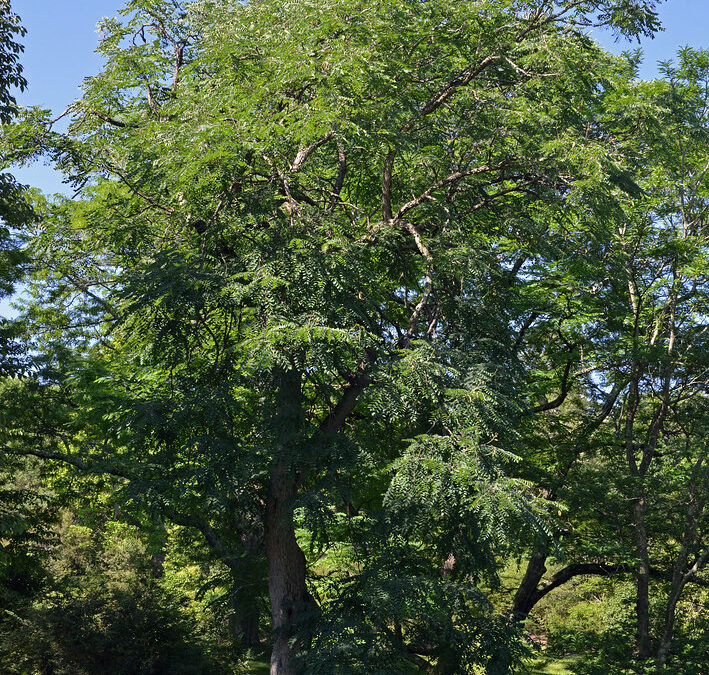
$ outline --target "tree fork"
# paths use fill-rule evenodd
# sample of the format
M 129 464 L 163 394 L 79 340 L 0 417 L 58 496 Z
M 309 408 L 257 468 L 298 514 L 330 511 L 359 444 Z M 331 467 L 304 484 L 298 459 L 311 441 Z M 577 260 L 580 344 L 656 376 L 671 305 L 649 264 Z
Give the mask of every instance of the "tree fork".
M 546 561 L 548 554 L 548 550 L 546 546 L 536 548 L 529 561 L 523 578 L 514 597 L 511 618 L 517 621 L 524 621 L 538 600 L 539 595 L 538 586 L 547 570 L 546 565 Z

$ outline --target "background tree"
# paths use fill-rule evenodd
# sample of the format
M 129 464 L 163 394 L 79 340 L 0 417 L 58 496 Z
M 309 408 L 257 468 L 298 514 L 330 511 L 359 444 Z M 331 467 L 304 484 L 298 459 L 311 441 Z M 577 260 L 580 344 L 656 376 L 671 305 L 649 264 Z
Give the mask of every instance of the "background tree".
M 629 83 L 612 93 L 608 110 L 628 157 L 638 165 L 637 180 L 643 191 L 625 204 L 615 231 L 610 231 L 598 256 L 597 277 L 589 279 L 585 312 L 565 317 L 565 325 L 583 323 L 583 352 L 571 357 L 563 374 L 561 392 L 553 402 L 562 407 L 545 417 L 532 447 L 539 447 L 551 436 L 557 448 L 553 452 L 562 462 L 538 455 L 536 480 L 545 483 L 549 494 L 570 506 L 566 551 L 575 559 L 541 586 L 550 548 L 543 542 L 532 555 L 513 607 L 525 615 L 542 596 L 579 574 L 633 574 L 636 584 L 637 653 L 641 662 L 653 656 L 660 666 L 666 662 L 676 606 L 684 586 L 697 578 L 708 557 L 700 534 L 705 511 L 706 478 L 704 433 L 707 381 L 706 347 L 704 343 L 706 294 L 705 197 L 706 102 L 703 98 L 706 54 L 688 49 L 680 53 L 678 66 L 665 65 L 666 82 Z M 662 607 L 662 618 L 651 613 L 652 584 Z M 576 384 L 568 375 L 576 369 L 587 378 Z M 633 514 L 617 510 L 622 503 L 633 503 Z M 653 637 L 652 620 L 659 624 Z M 580 399 L 567 396 L 575 390 Z M 592 422 L 583 421 L 590 411 Z
M 17 280 L 21 277 L 24 259 L 18 237 L 18 230 L 31 217 L 22 188 L 11 174 L 5 171 L 14 159 L 3 151 L 0 160 L 0 298 L 10 295 Z M 0 124 L 7 127 L 17 112 L 16 100 L 13 95 L 13 89 L 24 90 L 27 83 L 22 74 L 20 59 L 23 48 L 18 41 L 25 33 L 18 16 L 13 13 L 9 0 L 1 0 L 0 5 Z M 0 321 L 0 374 L 5 375 L 16 372 L 21 366 L 21 350 L 16 341 L 15 326 L 3 317 Z

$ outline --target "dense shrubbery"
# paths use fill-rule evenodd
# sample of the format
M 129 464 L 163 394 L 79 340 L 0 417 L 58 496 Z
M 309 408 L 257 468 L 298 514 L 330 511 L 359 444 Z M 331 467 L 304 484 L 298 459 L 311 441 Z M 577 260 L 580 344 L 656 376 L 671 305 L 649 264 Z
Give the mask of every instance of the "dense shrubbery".
M 0 623 L 0 667 L 4 673 L 87 674 L 203 674 L 235 672 L 239 663 L 227 614 L 215 614 L 211 605 L 231 590 L 225 587 L 202 591 L 210 565 L 199 566 L 200 552 L 180 550 L 177 537 L 165 535 L 160 552 L 151 554 L 149 540 L 139 529 L 108 517 L 108 513 L 95 509 L 81 517 L 69 510 L 53 511 L 61 522 L 44 521 L 31 526 L 26 520 L 28 530 L 11 538 L 16 547 L 5 547 L 0 575 L 3 614 Z M 41 540 L 28 551 L 16 545 L 22 539 L 39 540 L 41 527 Z M 28 471 L 14 478 L 25 482 L 29 476 L 36 487 L 36 472 Z M 188 559 L 190 564 L 175 568 L 175 562 Z

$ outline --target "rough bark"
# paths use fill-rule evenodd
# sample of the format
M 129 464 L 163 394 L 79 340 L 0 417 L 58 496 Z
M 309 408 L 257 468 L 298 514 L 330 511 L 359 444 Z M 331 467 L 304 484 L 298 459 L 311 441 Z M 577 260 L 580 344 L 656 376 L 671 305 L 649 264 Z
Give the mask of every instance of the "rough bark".
M 266 523 L 265 540 L 268 563 L 268 583 L 274 633 L 274 640 L 270 665 L 270 675 L 294 675 L 297 671 L 293 663 L 293 657 L 300 648 L 296 641 L 292 643 L 293 633 L 293 622 L 307 609 L 310 599 L 305 580 L 306 563 L 304 554 L 298 545 L 295 535 L 292 512 L 289 504 L 294 492 L 293 481 L 288 478 L 282 467 L 276 467 L 271 475 L 268 498 L 266 506 Z
M 268 584 L 274 634 L 270 668 L 270 675 L 293 675 L 298 672 L 292 658 L 306 645 L 299 644 L 295 635 L 297 619 L 305 613 L 316 609 L 315 603 L 306 586 L 306 559 L 296 540 L 292 509 L 292 502 L 306 474 L 303 466 L 295 467 L 288 439 L 302 431 L 304 418 L 300 376 L 294 369 L 288 370 L 279 368 L 274 375 L 278 392 L 275 403 L 274 418 L 276 437 L 280 439 L 270 478 L 265 512 L 264 539 L 268 568 Z M 319 426 L 318 434 L 339 432 L 354 408 L 359 394 L 370 382 L 363 362 L 342 393 L 341 399 Z M 311 442 L 321 442 L 316 436 Z
M 548 552 L 545 546 L 534 551 L 529 561 L 523 578 L 513 600 L 512 614 L 512 618 L 519 621 L 526 619 L 528 615 L 538 600 L 538 590 L 539 584 L 547 570 L 546 563 Z

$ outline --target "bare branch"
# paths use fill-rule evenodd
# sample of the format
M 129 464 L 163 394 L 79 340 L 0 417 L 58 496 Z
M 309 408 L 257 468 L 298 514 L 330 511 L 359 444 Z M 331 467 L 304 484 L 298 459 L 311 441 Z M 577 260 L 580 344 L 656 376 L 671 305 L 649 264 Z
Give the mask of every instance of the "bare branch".
M 312 144 L 300 148 L 290 168 L 291 173 L 295 173 L 300 169 L 310 156 L 312 152 L 330 140 L 334 137 L 334 132 L 330 131 Z

